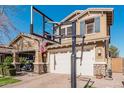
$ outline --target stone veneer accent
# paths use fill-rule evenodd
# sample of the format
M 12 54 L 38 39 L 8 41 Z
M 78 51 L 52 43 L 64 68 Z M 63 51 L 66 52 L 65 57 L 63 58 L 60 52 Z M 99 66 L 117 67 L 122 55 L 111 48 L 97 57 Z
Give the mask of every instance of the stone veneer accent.
M 104 77 L 106 74 L 106 64 L 94 64 L 94 75 L 98 74 L 102 74 Z
M 43 74 L 44 72 L 43 68 L 43 64 L 34 64 L 34 72 L 38 74 Z M 47 66 L 47 73 L 48 71 L 48 64 Z
M 43 72 L 43 65 L 41 64 L 34 64 L 34 72 L 38 74 L 42 74 Z

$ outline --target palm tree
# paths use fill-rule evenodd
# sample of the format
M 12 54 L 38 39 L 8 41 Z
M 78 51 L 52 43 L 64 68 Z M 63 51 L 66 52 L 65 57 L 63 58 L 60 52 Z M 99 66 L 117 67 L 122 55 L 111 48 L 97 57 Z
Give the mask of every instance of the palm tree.
M 109 48 L 110 54 L 111 52 L 111 57 L 114 58 L 118 57 L 119 55 L 119 51 L 117 47 L 113 45 L 112 44 Z

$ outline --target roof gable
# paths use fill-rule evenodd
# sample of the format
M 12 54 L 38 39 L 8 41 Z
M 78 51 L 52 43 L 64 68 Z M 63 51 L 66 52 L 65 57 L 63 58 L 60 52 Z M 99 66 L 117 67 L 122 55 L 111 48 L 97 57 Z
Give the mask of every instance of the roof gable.
M 106 13 L 107 15 L 108 20 L 107 18 L 107 20 L 110 25 L 112 24 L 113 20 L 113 8 L 89 8 L 85 10 L 77 10 L 72 13 L 63 19 L 61 22 L 64 22 L 69 20 L 73 21 L 79 19 L 84 15 L 90 12 L 97 12 Z M 77 12 L 80 13 L 76 15 Z
M 72 18 L 78 15 L 82 12 L 84 11 L 82 10 L 77 10 L 73 12 L 67 16 L 62 20 L 59 22 L 64 22 L 71 19 Z
M 10 44 L 10 46 L 11 46 L 15 49 L 19 51 L 25 51 L 38 49 L 39 45 L 39 41 L 43 39 L 41 38 L 40 38 L 29 35 L 19 34 L 21 35 L 16 36 L 18 37 L 14 39 Z
M 32 40 L 39 40 L 39 41 L 43 39 L 40 37 L 35 36 L 33 35 L 27 34 L 27 35 L 23 33 L 20 33 L 15 39 L 10 42 L 9 46 L 13 46 L 12 45 L 20 40 L 20 38 L 24 38 L 22 37 L 28 38 Z
M 79 19 L 84 15 L 90 12 L 94 12 L 98 13 L 98 12 L 107 14 L 107 21 L 109 22 L 106 22 L 110 24 L 108 25 L 112 25 L 113 19 L 113 8 L 89 8 L 87 9 L 77 16 L 72 19 L 71 21 L 73 21 Z

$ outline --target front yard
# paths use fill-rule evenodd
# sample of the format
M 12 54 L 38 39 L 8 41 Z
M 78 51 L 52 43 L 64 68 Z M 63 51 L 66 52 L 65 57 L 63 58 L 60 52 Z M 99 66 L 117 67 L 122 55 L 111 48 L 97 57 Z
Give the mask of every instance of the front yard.
M 16 79 L 21 80 L 21 82 L 17 82 L 17 83 L 10 84 L 3 86 L 0 87 L 9 88 L 70 88 L 71 86 L 70 87 L 71 82 L 70 79 L 70 75 L 60 74 L 49 73 L 40 75 L 30 73 L 20 76 L 15 77 Z M 124 80 L 124 75 L 121 74 L 123 73 L 113 73 L 113 80 L 106 80 L 105 78 L 99 79 L 94 78 L 96 77 L 90 77 L 92 81 L 96 82 L 95 83 L 94 82 L 93 87 L 98 88 L 123 88 L 123 86 L 121 82 Z M 77 87 L 79 88 L 83 88 L 87 82 L 85 81 L 80 80 L 82 79 L 77 78 Z M 82 76 L 82 77 L 86 77 L 87 78 L 86 76 Z
M 0 77 L 0 87 L 5 85 L 15 83 L 20 81 L 22 80 L 15 79 L 12 77 Z

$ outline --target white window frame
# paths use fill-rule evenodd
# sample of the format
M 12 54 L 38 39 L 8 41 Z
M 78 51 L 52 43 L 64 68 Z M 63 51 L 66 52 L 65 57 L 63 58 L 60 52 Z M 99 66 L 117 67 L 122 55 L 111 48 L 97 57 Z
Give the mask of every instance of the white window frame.
M 63 27 L 62 28 L 62 29 L 65 28 L 65 35 L 67 35 L 67 28 L 73 26 L 71 25 L 67 25 Z M 68 39 L 70 38 L 64 38 L 64 40 Z
M 60 28 L 65 30 L 64 33 L 65 31 L 64 35 L 66 35 L 66 28 Z
M 67 28 L 70 27 L 72 28 L 72 26 L 67 26 L 69 27 L 66 27 L 67 34 L 68 36 L 68 32 Z
M 89 35 L 97 33 L 95 31 L 95 22 L 87 24 L 86 25 L 86 33 L 84 34 Z M 93 24 L 93 32 L 88 34 L 87 31 L 87 27 L 89 24 Z

